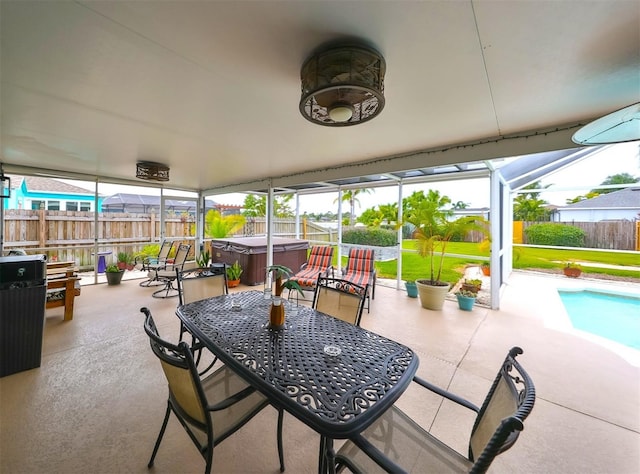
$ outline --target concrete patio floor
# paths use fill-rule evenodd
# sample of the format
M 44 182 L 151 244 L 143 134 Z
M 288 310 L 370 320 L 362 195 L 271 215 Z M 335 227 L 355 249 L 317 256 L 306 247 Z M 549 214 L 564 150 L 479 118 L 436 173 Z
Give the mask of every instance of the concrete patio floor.
M 419 375 L 480 404 L 507 350 L 516 344 L 525 350 L 519 358 L 538 388 L 536 404 L 515 447 L 495 459 L 491 473 L 640 473 L 640 375 L 638 351 L 624 350 L 578 334 L 569 327 L 556 287 L 595 286 L 638 292 L 637 285 L 571 279 L 524 272 L 514 272 L 507 282 L 499 312 L 475 305 L 472 312 L 459 311 L 455 302 L 447 300 L 442 311 L 427 311 L 402 291 L 378 285 L 370 314 L 364 313 L 361 326 L 410 346 L 420 357 Z M 178 298 L 163 300 L 151 298 L 152 288 L 140 288 L 137 281 L 125 281 L 119 286 L 85 286 L 77 299 L 73 322 L 62 321 L 62 308 L 47 310 L 42 367 L 0 378 L 0 473 L 88 473 L 144 472 L 166 408 L 166 384 L 142 327 L 141 305 L 150 308 L 164 337 L 175 340 L 180 326 L 174 312 Z M 278 472 L 276 441 L 276 411 L 270 407 L 214 450 L 215 473 Z M 411 386 L 397 404 L 454 448 L 465 453 L 473 415 Z M 176 420 L 171 420 L 152 471 L 157 473 L 202 472 L 205 464 Z M 316 473 L 319 436 L 287 414 L 284 428 L 286 473 Z

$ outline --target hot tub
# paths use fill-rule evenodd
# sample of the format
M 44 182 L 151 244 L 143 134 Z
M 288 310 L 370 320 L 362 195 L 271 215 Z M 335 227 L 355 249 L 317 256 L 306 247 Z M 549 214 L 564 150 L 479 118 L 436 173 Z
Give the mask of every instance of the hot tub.
M 263 284 L 266 276 L 266 267 L 267 239 L 265 235 L 261 237 L 248 237 L 215 239 L 211 240 L 211 249 L 212 261 L 216 263 L 225 263 L 231 265 L 237 260 L 243 270 L 240 283 L 248 285 L 256 285 Z M 307 252 L 309 248 L 309 242 L 305 240 L 273 237 L 272 241 L 273 245 L 273 264 L 288 266 L 295 274 L 307 260 Z

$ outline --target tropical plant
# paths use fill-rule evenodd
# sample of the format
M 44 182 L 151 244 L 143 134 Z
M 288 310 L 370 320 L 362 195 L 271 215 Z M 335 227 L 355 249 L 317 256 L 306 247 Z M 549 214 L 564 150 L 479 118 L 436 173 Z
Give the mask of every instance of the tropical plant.
M 224 238 L 241 230 L 245 223 L 245 219 L 243 215 L 235 214 L 224 216 L 217 210 L 209 210 L 205 216 L 205 237 L 214 238 Z
M 298 282 L 294 280 L 288 279 L 282 283 L 282 289 L 286 288 L 290 291 L 296 291 L 300 296 L 304 297 L 304 294 L 302 289 Z
M 293 273 L 291 269 L 283 265 L 278 265 L 274 264 L 266 268 L 266 271 L 272 273 L 275 279 L 275 295 L 280 296 L 283 288 L 285 287 L 282 280 L 289 277 L 293 275 Z M 286 287 L 291 289 L 289 286 Z M 285 284 L 287 283 L 285 280 Z M 290 283 L 293 284 L 293 282 Z
M 435 286 L 444 286 L 448 284 L 441 280 L 442 268 L 448 243 L 457 235 L 472 231 L 486 232 L 486 225 L 484 219 L 474 216 L 465 216 L 451 221 L 452 211 L 444 208 L 451 202 L 447 196 L 441 196 L 438 191 L 430 190 L 426 197 L 422 191 L 415 192 L 405 201 L 405 221 L 415 226 L 414 236 L 417 240 L 417 250 L 419 255 L 428 259 L 429 273 L 429 280 L 418 280 L 424 284 Z
M 457 295 L 470 298 L 477 298 L 477 293 L 467 290 L 460 290 L 456 292 L 455 295 Z
M 208 266 L 210 259 L 210 255 L 209 251 L 205 250 L 200 253 L 200 255 L 196 257 L 196 261 L 197 265 L 201 268 Z
M 238 261 L 237 259 L 232 265 L 226 267 L 226 271 L 228 280 L 230 280 L 235 281 L 240 279 L 241 275 L 243 272 L 243 270 Z
M 525 190 L 531 190 L 528 192 L 519 194 L 514 200 L 513 207 L 513 220 L 532 221 L 539 221 L 548 220 L 549 212 L 545 207 L 548 203 L 546 201 L 539 198 L 540 191 L 541 191 L 550 186 L 551 185 L 543 186 L 539 182 L 535 182 L 523 188 Z

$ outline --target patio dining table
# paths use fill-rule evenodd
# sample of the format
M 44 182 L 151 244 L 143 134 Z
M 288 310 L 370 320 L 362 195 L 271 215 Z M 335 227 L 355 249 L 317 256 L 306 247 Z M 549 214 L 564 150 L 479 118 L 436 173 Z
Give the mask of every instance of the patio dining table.
M 266 396 L 274 406 L 283 409 L 303 422 L 321 435 L 319 454 L 319 472 L 335 472 L 333 440 L 347 438 L 364 430 L 395 402 L 411 382 L 419 363 L 417 355 L 409 348 L 395 341 L 332 317 L 308 307 L 300 306 L 296 312 L 287 307 L 285 326 L 279 329 L 270 328 L 269 311 L 271 301 L 258 291 L 245 291 L 211 298 L 179 306 L 176 313 L 188 330 L 233 371 Z

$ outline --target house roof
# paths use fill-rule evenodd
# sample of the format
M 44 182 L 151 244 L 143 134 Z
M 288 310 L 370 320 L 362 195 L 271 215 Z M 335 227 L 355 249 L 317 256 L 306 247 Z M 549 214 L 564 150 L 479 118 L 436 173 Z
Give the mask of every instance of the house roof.
M 103 201 L 102 206 L 105 210 L 111 207 L 122 208 L 126 206 L 157 207 L 159 211 L 160 203 L 160 196 L 124 193 L 118 193 L 107 197 Z M 167 210 L 186 210 L 195 209 L 195 203 L 191 200 L 175 200 L 169 199 L 165 201 L 165 206 Z M 206 200 L 206 209 L 216 207 L 216 203 L 211 200 Z
M 19 189 L 24 180 L 28 192 L 35 192 L 61 194 L 80 194 L 89 196 L 93 196 L 93 192 L 81 187 L 76 186 L 51 178 L 35 176 L 6 175 L 11 178 L 11 185 L 12 189 Z
M 640 209 L 640 186 L 636 187 L 630 187 L 622 190 L 600 195 L 596 197 L 558 208 L 562 210 L 572 209 L 615 208 L 623 208 Z

